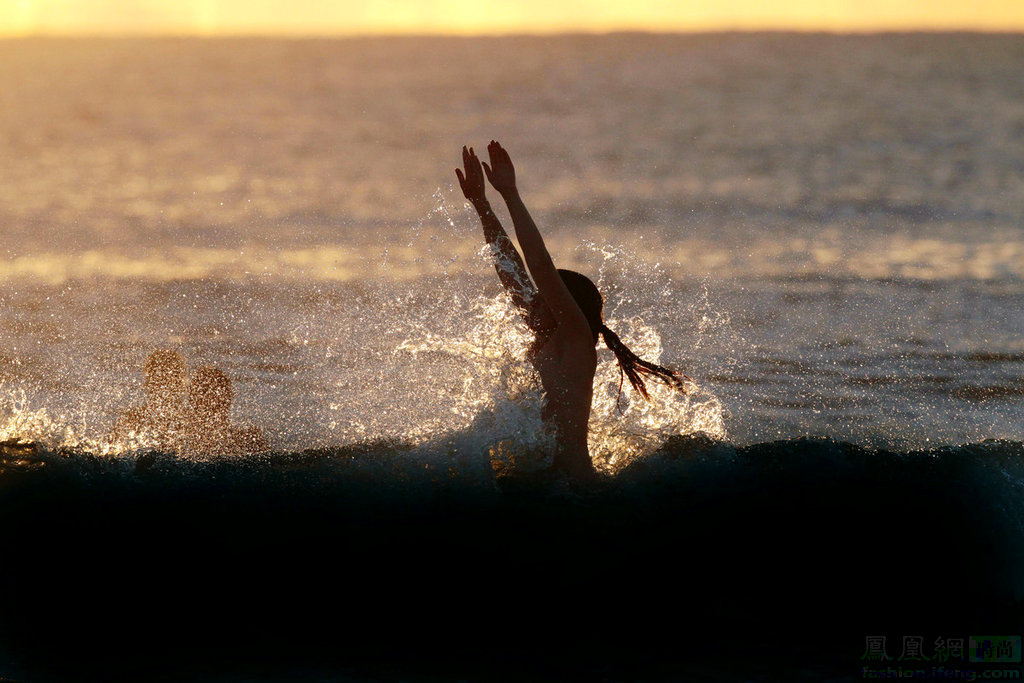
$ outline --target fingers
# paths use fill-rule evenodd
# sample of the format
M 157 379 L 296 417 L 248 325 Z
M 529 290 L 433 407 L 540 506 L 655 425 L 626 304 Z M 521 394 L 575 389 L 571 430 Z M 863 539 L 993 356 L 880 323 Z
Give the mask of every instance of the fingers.
M 467 176 L 473 176 L 479 169 L 479 160 L 473 148 L 464 146 L 462 151 L 464 168 L 465 167 Z
M 493 139 L 488 146 L 491 164 L 481 162 L 472 147 L 463 146 L 462 152 L 465 171 L 456 168 L 456 173 L 461 185 L 465 191 L 468 184 L 483 183 L 482 175 L 486 175 L 487 180 L 494 183 L 492 166 L 511 164 L 506 151 Z
M 496 140 L 491 140 L 488 146 L 488 151 L 492 165 L 503 164 L 507 163 L 507 164 L 511 165 L 511 161 L 510 156 L 506 150 Z

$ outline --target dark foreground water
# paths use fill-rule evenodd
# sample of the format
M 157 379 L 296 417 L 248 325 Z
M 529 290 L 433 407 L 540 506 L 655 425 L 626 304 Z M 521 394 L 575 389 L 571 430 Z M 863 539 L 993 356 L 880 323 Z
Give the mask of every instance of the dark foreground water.
M 5 521 L 0 628 L 6 669 L 15 680 L 95 680 L 114 677 L 220 680 L 502 680 L 583 678 L 590 680 L 853 680 L 860 675 L 867 636 L 887 635 L 894 658 L 903 636 L 944 637 L 1021 633 L 1024 556 L 1020 482 L 1021 443 L 997 442 L 919 452 L 874 451 L 843 443 L 797 440 L 742 447 L 691 436 L 672 440 L 657 453 L 591 488 L 580 489 L 544 474 L 502 476 L 489 483 L 410 465 L 396 445 L 376 445 L 194 464 L 155 451 L 117 462 L 85 454 L 6 447 L 0 485 L 0 515 Z

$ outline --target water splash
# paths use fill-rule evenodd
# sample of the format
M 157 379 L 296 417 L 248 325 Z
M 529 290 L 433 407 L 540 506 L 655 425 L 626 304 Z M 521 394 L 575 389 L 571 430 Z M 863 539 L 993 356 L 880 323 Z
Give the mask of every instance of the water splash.
M 647 382 L 651 401 L 647 401 L 622 381 L 617 363 L 609 352 L 604 358 L 600 358 L 596 374 L 588 441 L 591 455 L 597 465 L 610 472 L 616 471 L 640 458 L 651 454 L 672 436 L 702 433 L 719 440 L 726 439 L 725 411 L 717 396 L 693 382 L 687 382 L 685 393 L 656 382 Z M 621 329 L 620 335 L 624 343 L 640 356 L 656 363 L 661 362 L 662 350 L 660 335 L 650 326 L 634 318 L 625 320 L 609 319 L 607 324 L 614 329 Z
M 397 354 L 410 354 L 413 358 L 428 354 L 454 360 L 461 378 L 458 391 L 445 397 L 444 407 L 431 422 L 411 426 L 406 438 L 419 443 L 436 439 L 439 433 L 471 430 L 474 434 L 472 442 L 477 450 L 485 451 L 499 443 L 506 449 L 513 447 L 531 448 L 538 445 L 538 436 L 544 432 L 540 417 L 541 392 L 539 382 L 525 358 L 533 336 L 506 296 L 491 298 L 481 296 L 471 303 L 469 317 L 472 322 L 468 332 L 441 332 L 422 326 L 409 338 L 401 342 L 396 349 Z
M 52 447 L 129 458 L 161 446 L 146 434 L 130 434 L 115 443 L 108 437 L 117 415 L 138 393 L 143 355 L 154 348 L 179 347 L 192 365 L 222 366 L 238 387 L 233 420 L 262 427 L 278 454 L 383 443 L 410 467 L 477 471 L 482 467 L 542 468 L 550 464 L 551 436 L 541 423 L 542 390 L 526 355 L 533 337 L 493 274 L 495 264 L 510 270 L 497 251 L 481 243 L 475 216 L 455 206 L 438 191 L 435 208 L 407 233 L 387 243 L 383 262 L 379 245 L 364 259 L 333 249 L 273 253 L 278 260 L 270 268 L 244 269 L 268 274 L 243 281 L 218 268 L 194 273 L 183 281 L 137 282 L 115 280 L 116 300 L 129 302 L 103 321 L 85 314 L 93 310 L 95 292 L 77 287 L 60 301 L 64 326 L 49 321 L 30 290 L 10 303 L 26 320 L 14 341 L 29 348 L 48 328 L 76 330 L 55 352 L 27 355 L 13 376 L 29 378 L 46 408 L 30 408 L 26 400 L 6 402 L 1 425 L 9 438 L 19 437 Z M 571 242 L 556 233 L 550 243 L 558 264 L 591 273 L 608 298 L 605 314 L 622 339 L 647 360 L 662 361 L 662 332 L 678 337 L 671 318 L 717 320 L 706 293 L 702 301 L 678 300 L 678 288 L 663 268 L 626 249 L 603 242 Z M 724 438 L 723 411 L 715 397 L 694 387 L 684 396 L 653 385 L 651 404 L 635 398 L 628 387 L 618 399 L 618 370 L 611 353 L 602 350 L 595 385 L 590 445 L 596 464 L 609 473 L 657 449 L 668 437 L 698 431 Z M 699 342 L 709 326 L 689 324 L 695 332 L 685 342 Z M 201 454 L 176 454 L 188 460 L 202 459 Z
M 47 407 L 34 407 L 24 389 L 6 389 L 0 384 L 0 442 L 14 446 L 29 445 L 51 449 L 67 449 L 104 456 L 117 456 L 156 447 L 155 443 L 146 433 L 132 433 L 121 439 L 112 440 L 105 436 L 96 436 L 94 427 L 81 417 L 77 426 L 67 415 L 52 415 Z
M 551 450 L 551 435 L 540 420 L 543 398 L 539 381 L 526 355 L 534 336 L 506 295 L 494 298 L 478 297 L 471 306 L 473 323 L 468 333 L 450 334 L 426 328 L 400 344 L 396 352 L 412 354 L 438 354 L 455 359 L 462 368 L 461 390 L 449 397 L 448 410 L 429 423 L 414 426 L 408 436 L 419 442 L 435 439 L 440 431 L 472 430 L 474 448 L 495 454 L 526 453 Z M 619 368 L 612 354 L 604 350 L 599 356 L 589 429 L 589 448 L 596 465 L 609 474 L 658 449 L 669 437 L 701 432 L 718 439 L 725 439 L 724 409 L 715 395 L 691 382 L 684 393 L 656 383 L 649 383 L 651 402 L 636 396 L 628 386 L 620 392 Z M 659 363 L 662 353 L 661 338 L 653 328 L 635 318 L 619 320 L 610 319 L 608 324 L 622 330 L 622 339 L 642 357 Z M 551 461 L 549 456 L 531 464 L 540 466 Z

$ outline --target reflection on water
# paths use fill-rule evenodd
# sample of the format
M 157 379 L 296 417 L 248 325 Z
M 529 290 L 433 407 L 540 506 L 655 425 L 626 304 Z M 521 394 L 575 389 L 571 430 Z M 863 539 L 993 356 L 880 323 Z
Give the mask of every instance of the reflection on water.
M 710 36 L 590 36 L 488 39 L 248 40 L 16 40 L 0 42 L 0 77 L 10 95 L 0 133 L 0 385 L 6 404 L 4 432 L 103 448 L 119 410 L 142 401 L 135 373 L 155 348 L 178 348 L 193 364 L 219 367 L 232 378 L 234 421 L 261 425 L 272 448 L 291 450 L 392 438 L 418 441 L 470 429 L 490 444 L 527 429 L 538 397 L 519 375 L 517 325 L 502 307 L 473 217 L 451 182 L 460 147 L 499 136 L 517 155 L 523 187 L 559 266 L 590 274 L 606 294 L 609 315 L 628 343 L 697 379 L 702 392 L 613 412 L 611 376 L 599 375 L 593 439 L 608 463 L 625 461 L 673 432 L 703 431 L 743 443 L 811 435 L 876 445 L 919 445 L 1024 438 L 1021 409 L 1024 267 L 1020 54 L 1018 37 L 969 35 L 839 36 L 741 34 Z M 506 69 L 487 67 L 500 52 Z

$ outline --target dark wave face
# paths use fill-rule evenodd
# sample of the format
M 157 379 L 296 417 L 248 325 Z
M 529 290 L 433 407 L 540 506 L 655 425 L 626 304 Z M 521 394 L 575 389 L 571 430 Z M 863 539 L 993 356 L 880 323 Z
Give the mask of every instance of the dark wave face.
M 0 623 L 6 666 L 24 674 L 78 680 L 84 675 L 179 676 L 199 672 L 222 681 L 258 675 L 321 676 L 329 680 L 435 677 L 638 677 L 743 676 L 759 670 L 785 677 L 801 671 L 836 677 L 859 673 L 866 635 L 1020 633 L 1024 568 L 1024 444 L 997 441 L 918 452 L 874 451 L 845 443 L 799 440 L 740 447 L 704 438 L 680 438 L 616 475 L 584 489 L 543 472 L 480 478 L 452 466 L 424 468 L 407 459 L 408 449 L 388 444 L 191 463 L 153 451 L 119 463 L 86 454 L 5 446 L 0 501 L 5 536 Z

